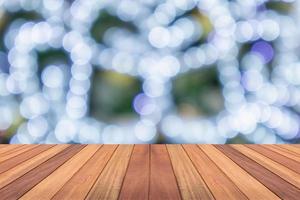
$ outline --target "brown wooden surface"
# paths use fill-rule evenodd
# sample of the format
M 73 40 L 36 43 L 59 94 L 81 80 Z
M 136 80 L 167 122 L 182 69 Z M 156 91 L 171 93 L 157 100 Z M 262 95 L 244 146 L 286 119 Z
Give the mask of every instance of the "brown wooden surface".
M 300 199 L 300 145 L 294 145 L 0 145 L 0 199 L 117 199 L 232 199 Z
M 221 146 L 217 146 L 217 148 L 225 154 L 231 159 L 235 162 L 252 176 L 257 179 L 278 196 L 284 199 L 298 199 L 297 195 L 299 195 L 300 193 L 300 189 L 289 183 L 276 174 L 272 173 L 271 171 L 259 164 L 255 162 L 253 162 L 253 160 L 246 156 L 242 153 L 229 146 L 223 146 L 225 145 Z
M 167 145 L 167 149 L 168 149 L 173 166 L 175 175 L 177 179 L 179 188 L 181 192 L 182 197 L 185 199 L 213 199 L 213 196 L 209 189 L 205 183 L 201 176 L 193 166 L 192 162 L 187 155 L 181 145 Z
M 153 200 L 160 199 L 170 199 L 174 200 L 181 199 L 181 197 L 179 189 L 177 183 L 176 178 L 174 174 L 172 165 L 167 149 L 165 145 L 151 145 L 150 166 L 150 184 L 149 199 Z
M 119 198 L 124 199 L 146 199 L 148 198 L 149 190 L 149 179 L 150 169 L 149 171 L 150 164 L 149 166 L 150 158 L 150 148 L 149 150 L 150 145 L 135 145 L 132 154 L 125 177 L 123 182 L 123 186 L 120 193 Z

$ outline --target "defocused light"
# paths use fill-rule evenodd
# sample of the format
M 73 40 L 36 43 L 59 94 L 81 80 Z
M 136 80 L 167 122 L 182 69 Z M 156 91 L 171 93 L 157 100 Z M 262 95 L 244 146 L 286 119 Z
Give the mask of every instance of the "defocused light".
M 271 113 L 268 120 L 267 121 L 267 126 L 271 128 L 277 128 L 281 125 L 283 121 L 283 117 L 282 113 L 280 109 L 276 107 L 271 107 Z
M 32 39 L 32 41 L 38 44 L 40 44 L 45 43 L 49 41 L 52 35 L 52 30 L 49 24 L 45 22 L 42 22 L 35 24 L 33 27 L 31 35 Z
M 92 66 L 90 65 L 73 65 L 71 69 L 72 76 L 77 80 L 86 80 L 91 76 L 92 72 Z
M 114 144 L 123 143 L 123 139 L 124 137 L 122 129 L 120 127 L 112 125 L 110 125 L 105 128 L 102 133 L 102 142 L 105 144 Z
M 9 92 L 13 94 L 18 94 L 24 92 L 27 86 L 27 82 L 25 82 L 25 80 L 20 79 L 20 74 L 14 73 L 10 75 L 6 80 L 6 87 Z
M 274 103 L 277 99 L 278 96 L 276 88 L 272 85 L 270 84 L 266 84 L 262 86 L 259 90 L 257 94 L 261 101 L 263 101 L 269 104 L 270 104 Z
M 90 48 L 87 44 L 83 43 L 78 43 L 72 48 L 71 53 L 71 57 L 74 63 L 81 65 L 87 64 L 90 60 L 92 57 L 92 53 Z
M 113 58 L 112 63 L 112 67 L 116 70 L 121 73 L 127 73 L 131 71 L 134 65 L 134 60 L 129 54 L 125 53 L 117 53 Z
M 11 125 L 13 121 L 13 117 L 14 117 L 11 109 L 8 107 L 1 105 L 0 106 L 0 112 L 2 116 L 0 119 L 0 130 L 4 130 L 8 129 Z
M 75 122 L 67 119 L 62 119 L 64 120 L 59 121 L 57 125 L 56 124 L 55 132 L 55 136 L 59 142 L 63 143 L 67 143 L 73 141 L 77 133 L 77 128 Z
M 297 28 L 300 5 L 297 1 L 285 0 L 293 3 L 293 11 L 282 13 L 278 12 L 277 7 L 267 6 L 265 1 L 220 1 L 216 0 L 132 1 L 82 1 L 45 0 L 41 2 L 25 1 L 0 1 L 0 16 L 13 15 L 19 11 L 23 13 L 30 12 L 30 18 L 17 15 L 17 20 L 13 16 L 3 28 L 3 43 L 5 48 L 0 52 L 0 111 L 6 115 L 0 119 L 0 130 L 8 130 L 20 116 L 25 118 L 10 143 L 64 143 L 68 142 L 85 143 L 149 143 L 157 141 L 158 128 L 164 134 L 167 142 L 208 143 L 224 143 L 229 139 L 241 134 L 254 143 L 280 143 L 299 138 L 300 72 L 298 51 L 300 46 L 299 32 Z M 110 70 L 130 75 L 142 81 L 142 91 L 134 97 L 132 105 L 139 117 L 119 122 L 97 122 L 89 118 L 89 110 L 90 90 L 93 86 L 94 70 Z M 178 113 L 172 92 L 174 78 L 191 70 L 202 70 L 202 68 L 216 68 L 224 101 L 224 110 L 213 116 L 198 116 L 187 118 Z M 62 59 L 55 56 L 48 60 L 43 60 L 43 53 L 62 51 L 67 62 L 61 66 Z M 106 25 L 106 17 L 112 18 Z
M 9 95 L 9 93 L 6 87 L 6 81 L 8 76 L 6 75 L 8 74 L 0 73 L 0 96 L 5 96 Z
M 70 81 L 70 91 L 75 94 L 78 95 L 85 95 L 88 91 L 90 88 L 90 82 L 87 80 L 77 80 L 72 78 Z
M 57 88 L 62 86 L 63 85 L 64 77 L 62 70 L 57 66 L 52 65 L 45 68 L 42 73 L 42 80 L 44 84 L 45 85 L 50 88 Z
M 154 138 L 156 134 L 156 130 L 155 126 L 151 121 L 147 120 L 143 120 L 139 122 L 138 122 L 135 127 L 135 134 L 137 138 L 143 142 L 149 142 Z
M 167 46 L 169 44 L 170 40 L 170 35 L 169 31 L 165 28 L 161 27 L 154 27 L 150 32 L 148 37 L 150 44 L 154 47 L 159 48 L 163 48 Z
M 47 8 L 47 9 L 52 11 L 57 10 L 62 7 L 64 1 L 62 0 L 43 0 L 43 5 L 44 3 L 45 8 Z
M 28 121 L 27 126 L 28 131 L 31 136 L 35 138 L 39 138 L 45 135 L 48 129 L 48 124 L 45 118 L 43 117 L 36 117 L 38 118 L 34 118 Z
M 158 97 L 163 95 L 166 89 L 164 86 L 165 83 L 160 79 L 156 78 L 150 78 L 146 80 L 145 81 L 143 85 L 143 89 L 146 95 L 150 97 Z
M 184 130 L 183 125 L 183 123 L 179 117 L 172 115 L 165 117 L 163 121 L 162 122 L 162 129 L 165 134 L 169 137 L 175 137 L 181 135 Z
M 77 119 L 82 117 L 86 114 L 87 108 L 86 102 L 85 102 L 84 98 L 83 98 L 79 96 L 73 96 L 69 98 L 67 102 L 66 111 L 68 115 L 70 118 Z
M 84 125 L 80 127 L 79 134 L 79 142 L 82 143 L 100 143 L 100 134 L 99 127 L 92 124 L 84 124 Z
M 238 41 L 239 42 L 245 42 L 251 40 L 253 36 L 253 29 L 250 23 L 246 21 L 247 22 L 238 22 L 237 25 L 236 34 L 236 38 Z
M 20 106 L 20 111 L 22 115 L 26 118 L 31 119 L 43 114 L 44 114 L 48 111 L 49 107 L 48 103 L 42 95 L 43 94 L 36 94 L 32 96 L 30 96 L 28 97 L 23 100 Z
M 245 72 L 243 76 L 243 84 L 245 88 L 249 91 L 254 91 L 259 90 L 263 83 L 263 78 L 260 73 L 259 71 L 255 70 L 249 70 Z
M 218 122 L 217 127 L 218 131 L 221 135 L 222 136 L 225 138 L 232 138 L 234 137 L 239 133 L 235 131 L 230 127 L 230 125 L 232 122 L 230 119 L 230 117 L 222 117 Z
M 129 21 L 134 19 L 138 13 L 139 11 L 139 6 L 137 2 L 128 0 L 123 0 L 125 1 L 121 1 L 118 7 L 117 12 L 117 13 L 120 18 L 121 19 L 125 21 Z
M 255 69 L 260 70 L 264 67 L 264 63 L 262 62 L 264 62 L 263 58 L 255 53 L 247 53 L 242 59 L 241 64 L 243 68 L 248 69 Z
M 35 140 L 28 134 L 28 130 L 26 124 L 27 123 L 22 123 L 24 124 L 21 124 L 17 131 L 17 134 L 16 143 L 27 144 L 31 144 L 35 142 Z
M 133 103 L 134 108 L 136 112 L 142 115 L 148 115 L 152 113 L 155 109 L 156 108 L 155 105 L 154 100 L 149 97 L 143 94 L 140 94 L 136 96 Z
M 274 51 L 272 47 L 269 43 L 262 41 L 258 41 L 260 42 L 256 42 L 252 47 L 252 51 L 257 53 L 263 57 L 265 62 L 266 63 L 270 62 L 273 58 L 274 54 Z
M 184 38 L 188 40 L 192 39 L 192 37 L 195 33 L 196 30 L 194 22 L 191 19 L 187 18 L 182 18 L 178 20 L 175 23 L 176 26 L 183 31 L 184 34 Z
M 273 144 L 276 143 L 276 138 L 273 131 L 269 130 L 268 130 L 264 127 L 260 127 L 256 129 L 253 134 L 249 136 L 250 140 L 254 142 L 255 143 L 269 144 Z
M 159 65 L 160 71 L 162 75 L 169 77 L 175 76 L 178 73 L 180 69 L 180 64 L 177 59 L 176 57 L 172 56 L 168 56 L 164 57 L 160 60 Z
M 279 36 L 280 30 L 278 23 L 275 21 L 270 19 L 266 19 L 262 21 L 261 20 L 261 25 L 263 28 L 263 32 L 261 37 L 265 40 L 267 41 L 271 41 L 276 39 Z
M 66 50 L 70 52 L 75 45 L 80 41 L 82 40 L 82 36 L 80 35 L 81 34 L 75 31 L 72 31 L 70 32 L 65 35 L 64 34 L 63 41 L 63 46 Z
M 162 24 L 162 25 L 166 25 L 170 23 L 175 17 L 176 15 L 176 11 L 174 5 L 173 5 L 170 3 L 163 3 L 165 4 L 161 4 L 155 9 L 155 13 L 154 14 L 158 22 Z

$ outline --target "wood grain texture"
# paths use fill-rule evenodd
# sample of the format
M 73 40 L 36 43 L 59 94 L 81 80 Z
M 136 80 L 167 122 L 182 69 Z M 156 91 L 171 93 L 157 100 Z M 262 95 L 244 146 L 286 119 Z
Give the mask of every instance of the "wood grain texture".
M 253 150 L 242 145 L 233 145 L 231 146 L 245 155 L 258 163 L 269 170 L 275 174 L 276 174 L 285 180 L 292 184 L 298 188 L 300 188 L 300 176 L 299 174 L 280 164 L 272 160 L 267 157 L 260 154 L 254 151 Z
M 8 200 L 13 199 L 44 199 L 67 200 L 72 199 L 76 200 L 87 199 L 140 199 L 163 200 L 168 199 L 172 200 L 183 199 L 246 199 L 299 199 L 300 193 L 299 153 L 300 145 L 169 145 L 66 145 L 0 145 L 0 184 L 0 199 Z
M 0 189 L 0 195 L 2 199 L 18 199 L 33 187 L 49 175 L 65 162 L 78 152 L 85 146 L 83 145 L 72 145 L 40 165 L 24 175 L 17 179 L 11 183 Z
M 220 151 L 215 147 L 211 145 L 199 145 L 199 146 L 219 167 L 237 186 L 249 199 L 280 199 L 274 193 L 267 188 L 261 183 L 244 170 L 238 165 Z
M 122 188 L 120 192 L 119 199 L 148 199 L 149 193 L 149 189 L 150 157 L 150 145 L 135 145 L 132 153 L 126 174 L 124 180 Z
M 279 163 L 300 174 L 300 163 L 294 160 L 288 158 L 263 146 L 257 145 L 245 145 L 248 147 L 262 154 Z
M 151 145 L 150 149 L 151 153 L 150 158 L 150 184 L 149 199 L 152 200 L 164 199 L 165 200 L 176 200 L 181 199 L 181 197 L 179 189 L 177 185 L 176 177 L 175 177 L 171 162 L 168 152 L 165 145 Z
M 54 146 L 52 145 L 41 145 L 37 146 L 33 146 L 33 148 L 26 149 L 28 150 L 26 151 L 21 153 L 14 156 L 14 159 L 9 159 L 4 161 L 0 163 L 0 173 L 2 173 L 29 159 L 52 147 Z
M 216 199 L 237 199 L 241 200 L 243 199 L 247 199 L 247 198 L 238 188 L 216 165 L 197 145 L 183 145 L 184 148 L 198 171 L 202 176 L 211 191 Z
M 1 188 L 10 183 L 18 178 L 44 162 L 58 153 L 70 145 L 57 145 L 47 150 L 16 166 L 3 173 L 0 174 L 0 188 Z
M 300 156 L 300 152 L 299 148 L 294 145 L 280 145 L 279 147 L 283 149 L 285 149 L 293 153 L 293 154 L 297 156 L 297 155 Z
M 44 200 L 51 199 L 62 187 L 81 167 L 83 165 L 87 162 L 100 147 L 99 145 L 88 145 L 61 166 L 56 170 L 49 176 L 43 180 L 24 195 L 21 199 L 25 200 L 38 199 L 42 199 Z
M 1 148 L 0 151 L 0 156 L 3 156 L 9 154 L 11 152 L 12 152 L 16 149 L 24 147 L 26 145 L 19 145 L 21 144 L 15 145 L 15 144 L 13 145 L 6 145 L 6 146 L 5 148 Z M 8 153 L 6 153 L 7 151 Z
M 2 154 L 0 158 L 0 163 L 4 161 L 14 157 L 30 149 L 36 148 L 39 145 L 32 145 L 28 146 L 26 145 L 22 145 L 3 153 Z
M 283 179 L 270 171 L 264 167 L 260 165 L 241 153 L 229 146 L 222 145 L 218 145 L 217 148 L 225 154 L 235 162 L 241 167 L 258 180 L 271 190 L 282 199 L 293 199 L 295 200 L 299 198 L 300 190 L 300 189 L 291 184 L 287 182 Z M 283 186 L 286 189 L 282 190 Z
M 183 149 L 181 145 L 167 145 L 168 152 L 169 152 L 175 175 L 176 176 L 181 193 L 183 199 L 214 199 L 214 198 L 209 189 L 205 183 L 200 175 L 194 167 L 191 161 Z
M 62 187 L 60 191 L 56 193 L 53 199 L 59 200 L 80 199 L 84 199 L 87 195 L 93 185 L 111 157 L 117 147 L 117 145 L 105 145 L 100 148 L 93 156 L 66 184 Z
M 288 149 L 280 147 L 281 146 L 283 145 L 266 145 L 265 147 L 270 149 L 275 152 L 280 154 L 286 157 L 294 160 L 298 162 L 300 162 L 300 155 L 296 153 L 292 152 L 294 151 L 289 151 Z
M 113 200 L 118 198 L 119 194 L 122 184 L 126 171 L 131 154 L 132 153 L 133 145 L 121 145 L 123 146 L 119 146 L 112 157 L 110 161 L 100 175 L 98 179 L 92 188 L 87 197 L 87 199 L 109 199 Z

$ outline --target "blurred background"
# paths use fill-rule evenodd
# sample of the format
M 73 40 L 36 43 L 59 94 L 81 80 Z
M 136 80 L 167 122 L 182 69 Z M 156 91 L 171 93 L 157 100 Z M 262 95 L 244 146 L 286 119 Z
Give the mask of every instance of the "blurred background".
M 286 0 L 154 0 L 40 0 L 0 0 L 0 143 L 219 143 L 298 143 L 300 134 L 300 62 L 299 58 L 300 36 L 300 1 Z

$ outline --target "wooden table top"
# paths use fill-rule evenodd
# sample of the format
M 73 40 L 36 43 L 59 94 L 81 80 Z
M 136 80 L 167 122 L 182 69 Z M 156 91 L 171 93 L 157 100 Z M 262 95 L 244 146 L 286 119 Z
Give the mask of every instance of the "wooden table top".
M 162 199 L 262 199 L 300 199 L 300 145 L 0 145 L 0 199 L 73 199 Z

